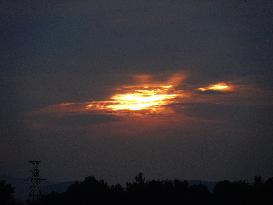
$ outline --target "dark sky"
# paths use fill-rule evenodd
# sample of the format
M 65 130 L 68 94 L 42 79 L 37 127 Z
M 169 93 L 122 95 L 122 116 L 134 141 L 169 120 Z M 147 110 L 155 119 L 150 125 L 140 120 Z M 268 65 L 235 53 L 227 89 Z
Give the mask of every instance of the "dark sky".
M 171 178 L 212 180 L 227 179 L 250 179 L 257 174 L 266 177 L 273 176 L 273 2 L 269 0 L 234 0 L 206 1 L 154 0 L 76 1 L 72 0 L 60 1 L 47 0 L 41 1 L 4 0 L 0 2 L 0 89 L 1 93 L 0 110 L 0 173 L 24 177 L 28 175 L 28 159 L 42 159 L 42 173 L 47 179 L 58 180 L 80 179 L 88 175 L 94 175 L 112 182 L 121 182 L 132 179 L 139 171 L 144 172 L 148 178 Z M 131 83 L 132 76 L 145 74 L 165 81 L 172 73 L 186 73 L 186 78 L 180 88 L 186 89 L 223 81 L 231 82 L 239 86 L 242 90 L 229 94 L 195 94 L 195 100 L 188 100 L 174 108 L 177 117 L 148 116 L 141 119 L 130 116 L 126 119 L 113 115 L 104 114 L 66 115 L 58 119 L 54 116 L 34 114 L 38 110 L 64 102 L 80 103 L 90 100 L 104 99 L 118 86 Z

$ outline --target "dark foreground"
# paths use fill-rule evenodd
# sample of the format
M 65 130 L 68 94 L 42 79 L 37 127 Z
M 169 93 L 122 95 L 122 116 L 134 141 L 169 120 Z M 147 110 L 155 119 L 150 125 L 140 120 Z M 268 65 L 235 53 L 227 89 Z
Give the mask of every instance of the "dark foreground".
M 84 181 L 73 183 L 64 193 L 51 193 L 34 202 L 16 202 L 14 199 L 14 189 L 9 185 L 4 182 L 0 182 L 0 205 L 7 205 L 31 204 L 44 205 L 66 205 L 113 204 L 140 204 L 149 203 L 154 204 L 158 203 L 162 204 L 211 204 L 215 205 L 242 204 L 253 204 L 258 205 L 269 204 L 273 204 L 273 177 L 267 180 L 263 180 L 259 177 L 256 177 L 254 183 L 248 183 L 244 181 L 238 181 L 234 182 L 226 181 L 221 181 L 216 184 L 213 191 L 211 193 L 205 185 L 189 185 L 188 181 L 172 180 L 152 180 L 146 181 L 141 172 L 140 174 L 136 176 L 134 182 L 126 183 L 126 186 L 116 185 L 108 185 L 105 181 L 97 179 L 93 177 L 86 177 Z

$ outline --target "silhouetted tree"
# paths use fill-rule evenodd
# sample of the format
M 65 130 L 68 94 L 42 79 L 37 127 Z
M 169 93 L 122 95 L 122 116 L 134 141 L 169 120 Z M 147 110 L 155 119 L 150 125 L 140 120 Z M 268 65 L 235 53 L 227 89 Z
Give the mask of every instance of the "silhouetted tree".
M 233 182 L 227 181 L 222 181 L 217 183 L 214 189 L 215 198 L 217 202 L 220 202 L 224 204 L 249 204 L 251 203 L 251 199 L 250 197 L 252 194 L 252 189 L 250 185 L 246 182 L 242 181 Z
M 9 184 L 8 184 L 4 181 L 0 181 L 0 203 L 1 205 L 5 205 L 14 204 L 14 188 Z
M 143 173 L 139 173 L 133 182 L 127 182 L 125 188 L 119 184 L 109 186 L 104 180 L 98 180 L 94 177 L 87 177 L 81 182 L 75 182 L 63 193 L 51 193 L 41 199 L 40 205 L 70 205 L 105 204 L 144 204 L 148 203 L 153 204 L 189 204 L 238 205 L 258 205 L 273 204 L 273 178 L 263 181 L 260 177 L 256 177 L 253 184 L 250 184 L 244 181 L 237 181 L 233 182 L 227 181 L 221 181 L 216 184 L 212 193 L 208 189 L 206 186 L 201 184 L 191 185 L 186 181 L 174 180 L 146 180 Z
M 263 198 L 265 203 L 268 204 L 273 204 L 273 178 L 269 178 L 263 185 L 262 189 L 262 193 L 261 197 Z
M 83 182 L 76 182 L 70 186 L 64 194 L 65 194 L 67 200 L 66 203 L 85 204 L 89 204 L 97 200 L 102 202 L 106 201 L 108 196 L 109 190 L 109 188 L 106 182 L 102 180 L 97 180 L 95 177 L 91 176 L 90 177 L 86 177 Z

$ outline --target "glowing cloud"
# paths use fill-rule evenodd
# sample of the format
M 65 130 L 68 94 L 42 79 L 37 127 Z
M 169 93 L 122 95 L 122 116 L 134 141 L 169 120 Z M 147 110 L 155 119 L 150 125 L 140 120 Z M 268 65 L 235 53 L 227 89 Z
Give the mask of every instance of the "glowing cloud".
M 87 110 L 95 110 L 110 111 L 114 112 L 115 111 L 143 111 L 143 110 L 151 112 L 158 112 L 163 110 L 165 106 L 177 102 L 178 98 L 182 96 L 182 91 L 178 90 L 178 91 L 174 89 L 174 85 L 168 84 L 143 84 L 145 85 L 129 86 L 121 88 L 122 92 L 112 95 L 109 100 L 105 101 L 93 101 L 89 103 L 86 107 Z
M 198 91 L 205 92 L 211 91 L 220 92 L 233 92 L 234 90 L 234 86 L 230 84 L 224 82 L 220 82 L 218 83 L 209 85 L 205 87 L 201 87 L 197 89 Z
M 136 116 L 143 116 L 147 114 L 166 114 L 173 113 L 173 111 L 169 105 L 180 103 L 187 95 L 187 93 L 177 87 L 185 77 L 182 73 L 178 73 L 171 76 L 163 83 L 162 77 L 160 80 L 156 80 L 150 75 L 138 75 L 132 76 L 132 82 L 126 85 L 122 85 L 114 89 L 112 95 L 105 99 L 81 102 L 65 102 L 49 106 L 39 110 L 39 113 L 51 114 L 55 116 L 62 116 L 66 114 L 85 114 L 92 113 L 121 115 L 126 114 L 132 114 Z
M 163 83 L 164 76 L 160 76 L 160 80 L 155 80 L 151 75 L 139 75 L 133 76 L 132 83 L 125 85 L 121 85 L 113 90 L 112 95 L 105 99 L 81 102 L 65 102 L 49 106 L 38 111 L 41 113 L 53 114 L 55 116 L 62 116 L 66 114 L 83 114 L 94 113 L 98 114 L 123 115 L 131 114 L 135 116 L 144 116 L 147 114 L 171 114 L 175 112 L 173 105 L 184 103 L 190 103 L 198 101 L 205 101 L 212 100 L 194 94 L 193 90 L 188 89 L 184 90 L 178 88 L 185 77 L 185 75 L 179 73 L 171 76 Z M 209 93 L 211 92 L 222 93 L 234 92 L 235 87 L 232 83 L 220 82 L 215 84 L 211 84 L 205 87 L 194 89 L 200 92 Z

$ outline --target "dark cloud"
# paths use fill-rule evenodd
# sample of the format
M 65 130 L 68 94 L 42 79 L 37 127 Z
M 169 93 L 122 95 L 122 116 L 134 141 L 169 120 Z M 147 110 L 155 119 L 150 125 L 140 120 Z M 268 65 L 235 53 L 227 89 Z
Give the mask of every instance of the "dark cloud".
M 7 167 L 3 171 L 18 174 L 26 173 L 28 169 L 23 163 L 33 156 L 40 158 L 48 165 L 48 174 L 53 178 L 58 178 L 65 172 L 69 173 L 65 178 L 74 178 L 92 173 L 111 178 L 125 178 L 133 175 L 139 171 L 144 171 L 152 176 L 218 178 L 232 178 L 261 174 L 269 176 L 272 172 L 270 167 L 272 126 L 272 103 L 273 49 L 272 26 L 273 7 L 271 0 L 235 1 L 181 1 L 177 0 L 127 1 L 120 0 L 116 1 L 2 1 L 0 7 L 1 22 L 0 47 L 1 66 L 0 71 L 0 83 L 1 99 L 0 103 L 1 161 Z M 184 71 L 188 76 L 179 87 L 186 91 L 216 82 L 229 81 L 254 88 L 246 94 L 215 95 L 217 93 L 196 94 L 200 104 L 181 104 L 177 110 L 187 116 L 187 124 L 181 119 L 169 119 L 174 125 L 149 127 L 149 122 L 137 124 L 136 120 L 128 118 L 130 126 L 112 115 L 67 115 L 60 118 L 49 117 L 32 119 L 28 115 L 35 110 L 64 102 L 82 102 L 106 99 L 118 85 L 128 84 L 132 79 L 128 77 L 137 74 L 163 75 L 177 72 Z M 30 120 L 55 124 L 59 129 L 31 129 Z M 223 125 L 214 127 L 214 124 L 206 123 L 207 119 L 226 121 Z M 73 126 L 87 126 L 92 123 L 92 128 L 78 129 L 72 130 Z M 130 129 L 145 136 L 140 140 Z M 117 130 L 124 134 L 122 140 L 115 134 Z M 14 161 L 8 161 L 4 156 L 9 156 Z M 216 99 L 218 105 L 211 102 Z M 70 128 L 68 132 L 64 128 Z
M 264 127 L 270 126 L 271 119 L 273 115 L 273 109 L 271 105 L 264 106 L 247 104 L 242 104 L 210 103 L 188 103 L 190 104 L 185 104 L 183 109 L 183 113 L 189 116 L 193 117 L 197 119 L 209 119 L 217 121 L 222 121 L 227 122 L 233 125 L 253 124 L 258 123 L 264 123 Z M 243 128 L 247 130 L 247 127 Z M 255 127 L 257 126 L 252 125 Z
M 208 90 L 206 91 L 196 91 L 196 93 L 201 94 L 215 95 L 220 94 L 230 94 L 234 92 L 235 91 L 228 91 L 230 92 L 222 91 L 212 90 Z
M 118 117 L 113 115 L 107 114 L 81 114 L 75 113 L 77 114 L 65 114 L 60 116 L 46 115 L 46 113 L 43 117 L 43 115 L 38 116 L 36 115 L 32 120 L 34 121 L 31 123 L 38 123 L 42 125 L 49 125 L 54 127 L 58 127 L 69 128 L 73 127 L 76 129 L 90 125 L 105 123 L 116 121 L 120 120 L 119 119 Z

